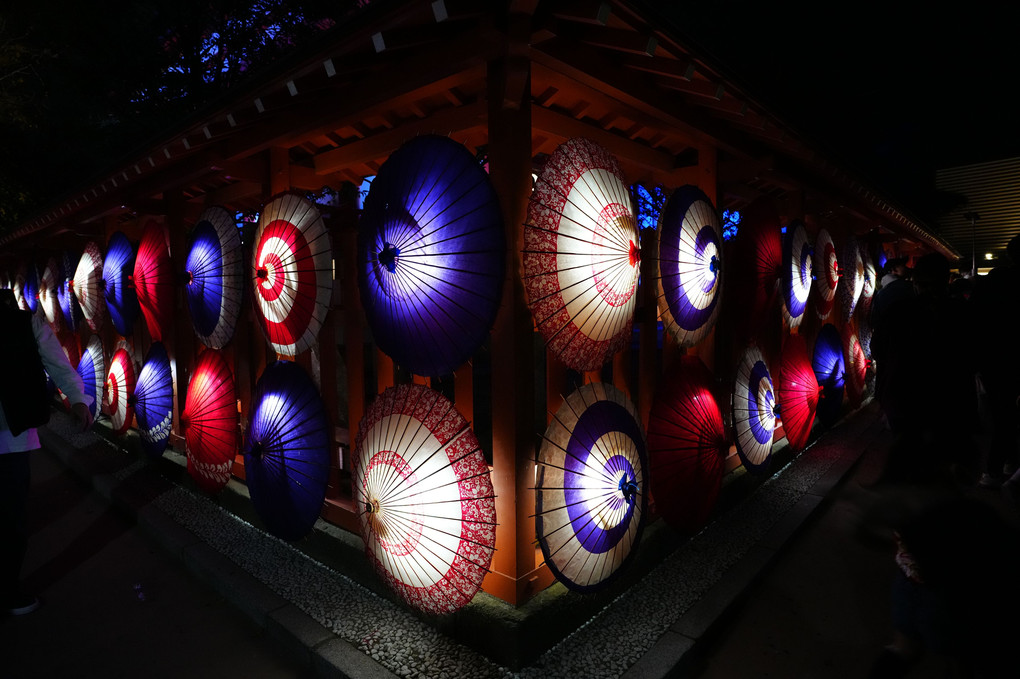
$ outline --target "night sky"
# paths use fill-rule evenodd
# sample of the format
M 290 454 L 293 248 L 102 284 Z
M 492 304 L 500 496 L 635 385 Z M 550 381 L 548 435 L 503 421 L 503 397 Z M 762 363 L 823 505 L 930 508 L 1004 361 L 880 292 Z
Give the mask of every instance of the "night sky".
M 935 169 L 1020 155 L 1020 135 L 1014 132 L 1018 116 L 1014 92 L 1020 82 L 1020 58 L 1014 25 L 1003 8 L 987 9 L 980 3 L 908 9 L 869 9 L 868 5 L 819 3 L 812 8 L 783 12 L 773 3 L 722 2 L 693 7 L 685 3 L 668 11 L 679 29 L 723 66 L 725 72 L 832 158 L 854 169 L 861 178 L 894 197 L 917 215 L 930 217 L 935 210 L 934 179 Z

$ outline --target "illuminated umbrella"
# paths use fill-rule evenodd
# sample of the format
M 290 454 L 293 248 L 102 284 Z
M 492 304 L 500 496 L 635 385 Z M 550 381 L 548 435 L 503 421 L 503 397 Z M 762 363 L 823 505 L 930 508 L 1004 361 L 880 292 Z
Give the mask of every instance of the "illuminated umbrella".
M 859 311 L 858 316 L 861 320 L 869 318 L 871 305 L 878 282 L 878 275 L 872 258 L 865 249 L 861 248 L 861 252 L 864 268 L 864 278 L 863 285 L 858 306 Z
M 235 388 L 232 370 L 219 351 L 206 349 L 199 357 L 188 387 L 185 409 L 180 419 L 185 428 L 185 438 L 188 451 L 188 472 L 200 488 L 211 493 L 221 490 L 229 481 L 238 445 L 239 430 Z
M 95 242 L 90 241 L 86 245 L 76 268 L 71 285 L 85 319 L 93 332 L 98 332 L 105 320 L 105 310 L 103 276 L 103 257 Z
M 815 342 L 812 360 L 812 366 L 821 391 L 817 412 L 820 421 L 826 426 L 831 426 L 838 418 L 842 404 L 845 382 L 845 368 L 841 338 L 839 332 L 833 324 L 824 324 L 820 330 Z
M 529 307 L 549 349 L 567 366 L 579 371 L 597 370 L 629 341 L 636 301 L 640 254 L 638 230 L 629 192 L 615 156 L 588 139 L 572 139 L 559 146 L 547 160 L 532 193 L 524 235 L 523 268 Z
M 658 305 L 662 315 L 663 326 L 681 347 L 696 345 L 714 326 L 719 311 L 721 286 L 720 263 L 722 237 L 720 217 L 708 198 L 699 188 L 688 185 L 676 190 L 670 195 L 660 217 L 658 229 L 658 264 L 659 268 Z
M 163 225 L 153 220 L 148 222 L 143 231 L 133 269 L 133 281 L 139 305 L 149 332 L 154 341 L 161 341 L 164 331 L 169 329 L 173 314 L 175 277 L 171 264 L 167 232 Z
M 243 450 L 245 457 L 245 477 L 255 509 L 273 535 L 286 540 L 297 540 L 310 532 L 321 511 L 326 492 L 333 444 L 329 420 L 317 387 L 305 371 L 297 363 L 278 361 L 267 366 L 257 384 Z
M 861 403 L 863 398 L 868 362 L 864 350 L 857 333 L 848 328 L 844 335 L 843 346 L 846 375 L 845 383 L 848 400 L 852 407 L 858 407 Z
M 126 337 L 130 335 L 140 312 L 137 295 L 131 278 L 135 262 L 134 247 L 124 234 L 118 231 L 111 236 L 108 245 L 108 249 L 103 265 L 102 274 L 105 287 L 104 294 L 113 324 L 119 334 Z
M 84 315 L 73 291 L 73 279 L 75 272 L 76 262 L 69 251 L 65 251 L 62 256 L 61 281 L 58 290 L 58 297 L 65 324 L 69 331 L 75 332 Z
M 783 348 L 777 386 L 778 404 L 784 430 L 789 446 L 794 450 L 802 450 L 808 441 L 819 401 L 820 390 L 803 336 L 792 335 L 787 337 Z
M 319 211 L 313 203 L 297 195 L 285 194 L 273 200 L 263 208 L 255 234 L 253 260 L 255 297 L 261 323 L 267 338 L 278 354 L 292 357 L 310 347 L 315 340 L 331 303 L 333 259 L 329 236 Z
M 110 417 L 112 430 L 118 434 L 124 434 L 130 427 L 134 412 L 133 399 L 136 377 L 135 363 L 125 348 L 120 348 L 115 352 L 110 361 L 106 378 L 106 398 L 104 405 Z
M 77 365 L 77 370 L 83 381 L 83 390 L 86 395 L 93 397 L 92 403 L 89 404 L 90 412 L 94 420 L 104 397 L 104 387 L 106 376 L 105 360 L 102 342 L 98 336 L 93 335 L 89 341 Z
M 825 229 L 820 229 L 816 241 L 813 257 L 814 286 L 816 291 L 816 307 L 819 318 L 824 319 L 828 317 L 832 310 L 836 290 L 839 282 L 840 272 L 833 242 L 831 237 Z
M 751 472 L 764 472 L 770 460 L 777 413 L 776 400 L 771 376 L 761 351 L 754 345 L 745 350 L 737 371 L 732 402 L 732 413 L 737 453 L 745 467 Z
M 729 447 L 719 406 L 712 392 L 712 376 L 702 361 L 694 356 L 683 356 L 677 369 L 664 380 L 653 403 L 649 419 L 648 436 L 649 475 L 656 509 L 671 526 L 686 533 L 693 533 L 706 524 L 717 501 L 724 472 L 724 463 Z
M 622 392 L 609 384 L 595 383 L 582 386 L 567 397 L 547 429 L 539 452 L 536 489 L 536 532 L 547 564 L 556 577 L 569 588 L 581 591 L 593 590 L 609 581 L 633 554 L 640 536 L 647 504 L 647 461 L 645 437 L 636 409 Z
M 841 298 L 842 318 L 845 324 L 851 318 L 862 293 L 865 282 L 865 267 L 861 251 L 858 246 L 856 238 L 850 235 L 845 242 L 842 259 L 840 257 L 842 284 L 839 289 Z
M 813 271 L 813 248 L 803 223 L 797 219 L 789 224 L 783 242 L 782 290 L 784 302 L 784 313 L 790 328 L 798 328 L 803 319 L 812 285 Z
M 39 290 L 39 304 L 43 311 L 48 322 L 53 328 L 56 333 L 63 327 L 63 315 L 60 308 L 60 302 L 58 296 L 58 288 L 62 278 L 55 258 L 50 258 L 41 276 Z
M 26 263 L 21 266 L 15 279 L 13 288 L 20 308 L 35 313 L 38 309 L 39 282 L 36 267 L 33 263 Z
M 742 212 L 741 228 L 732 243 L 732 255 L 727 265 L 727 282 L 733 284 L 726 294 L 733 294 L 732 299 L 740 300 L 741 312 L 734 316 L 740 336 L 745 339 L 757 337 L 763 327 L 772 316 L 779 318 L 780 288 L 783 256 L 781 221 L 774 205 L 769 199 L 757 199 Z
M 134 406 L 135 417 L 140 433 L 143 446 L 147 453 L 155 457 L 162 455 L 167 446 L 172 427 L 174 390 L 170 362 L 166 351 L 161 343 L 156 342 L 151 345 L 138 376 L 133 396 L 128 402 Z
M 468 423 L 444 396 L 416 383 L 388 389 L 377 397 L 360 422 L 353 462 L 355 502 L 367 554 L 382 578 L 411 606 L 430 613 L 449 613 L 469 602 L 478 591 L 490 565 L 495 543 L 495 502 L 488 467 L 477 440 Z
M 380 167 L 366 199 L 359 228 L 359 282 L 363 307 L 379 347 L 403 367 L 415 374 L 433 376 L 449 373 L 469 359 L 489 334 L 500 304 L 505 262 L 505 237 L 500 203 L 484 169 L 464 146 L 446 137 L 423 136 L 406 143 Z
M 185 265 L 186 279 L 185 295 L 196 335 L 208 348 L 221 349 L 230 341 L 235 330 L 240 312 L 245 283 L 241 240 L 233 215 L 222 207 L 210 207 L 203 212 L 190 234 L 190 242 Z

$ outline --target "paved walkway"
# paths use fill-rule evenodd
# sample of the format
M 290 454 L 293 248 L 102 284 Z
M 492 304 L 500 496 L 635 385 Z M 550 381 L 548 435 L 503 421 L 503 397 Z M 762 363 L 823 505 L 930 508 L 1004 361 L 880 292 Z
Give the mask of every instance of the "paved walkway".
M 205 498 L 198 498 L 94 434 L 71 436 L 59 413 L 44 439 L 47 449 L 33 458 L 33 537 L 25 575 L 46 601 L 42 610 L 25 617 L 0 619 L 1 676 L 218 677 L 525 677 L 861 677 L 889 635 L 888 594 L 894 566 L 885 528 L 906 497 L 861 487 L 877 476 L 888 442 L 872 406 L 823 436 L 817 444 L 655 568 L 625 595 L 609 603 L 588 625 L 514 673 L 442 634 L 378 596 L 240 521 Z M 932 660 L 911 676 L 922 677 L 941 668 Z M 998 493 L 974 489 L 973 494 L 999 505 Z

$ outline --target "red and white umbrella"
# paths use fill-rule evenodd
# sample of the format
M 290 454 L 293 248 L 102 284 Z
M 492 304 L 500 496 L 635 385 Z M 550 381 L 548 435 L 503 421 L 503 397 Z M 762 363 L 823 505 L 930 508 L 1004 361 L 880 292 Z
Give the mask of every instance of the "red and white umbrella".
M 330 306 L 333 282 L 333 258 L 329 235 L 318 209 L 313 203 L 297 195 L 285 194 L 273 200 L 263 208 L 254 237 L 253 266 L 254 294 L 261 324 L 268 340 L 279 355 L 293 357 L 307 349 L 314 343 Z
M 234 459 L 237 453 L 240 435 L 233 373 L 220 351 L 206 349 L 199 357 L 188 386 L 186 405 L 181 420 L 185 428 L 185 437 L 188 453 L 188 471 L 198 486 L 204 490 L 213 493 L 222 489 L 230 479 Z
M 853 329 L 848 327 L 843 334 L 843 345 L 846 375 L 846 391 L 848 400 L 852 407 L 858 407 L 862 402 L 866 386 L 866 374 L 869 363 L 858 335 Z
M 832 238 L 824 228 L 818 231 L 813 258 L 813 269 L 816 294 L 816 307 L 819 318 L 824 319 L 828 317 L 832 310 L 837 287 L 839 283 L 840 273 L 839 264 Z
M 524 235 L 523 262 L 528 303 L 536 323 L 549 348 L 565 365 L 579 371 L 597 370 L 629 341 L 636 302 L 640 255 L 638 228 L 630 195 L 617 161 L 609 152 L 588 139 L 572 139 L 560 145 L 548 159 L 532 193 Z
M 369 558 L 385 582 L 413 607 L 431 613 L 451 613 L 469 602 L 481 587 L 482 580 L 488 571 L 495 544 L 495 501 L 487 464 L 475 436 L 466 420 L 444 396 L 421 385 L 403 385 L 391 388 L 379 395 L 361 420 L 354 455 L 354 492 L 361 532 Z
M 72 287 L 86 321 L 93 332 L 98 332 L 105 320 L 106 308 L 104 293 L 105 288 L 103 280 L 103 256 L 96 242 L 90 241 L 86 245 L 76 268 L 72 282 Z
M 116 351 L 110 361 L 106 378 L 104 407 L 110 418 L 112 430 L 116 433 L 121 434 L 125 433 L 131 426 L 134 414 L 133 399 L 137 373 L 134 361 L 126 349 L 122 347 Z

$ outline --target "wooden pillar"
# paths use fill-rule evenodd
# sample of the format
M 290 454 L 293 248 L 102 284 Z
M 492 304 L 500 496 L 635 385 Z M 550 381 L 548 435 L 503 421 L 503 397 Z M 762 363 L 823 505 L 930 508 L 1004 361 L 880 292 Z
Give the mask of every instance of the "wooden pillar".
M 522 274 L 520 253 L 523 245 L 523 229 L 531 187 L 530 61 L 515 50 L 515 35 L 524 40 L 530 29 L 530 15 L 510 15 L 508 29 L 511 41 L 507 57 L 491 62 L 488 67 L 488 139 L 490 178 L 501 203 L 505 225 L 507 253 L 502 303 L 492 332 L 491 349 L 493 357 L 492 378 L 493 484 L 495 489 L 497 517 L 496 546 L 490 573 L 483 584 L 487 591 L 513 604 L 521 603 L 549 583 L 536 570 L 534 502 L 534 470 L 537 434 L 533 429 L 535 421 L 535 362 L 531 315 L 527 306 Z
M 177 285 L 175 289 L 175 316 L 172 325 L 165 334 L 164 340 L 171 363 L 175 396 L 173 415 L 173 429 L 177 437 L 170 440 L 179 451 L 185 451 L 184 433 L 180 423 L 180 416 L 186 404 L 186 396 L 190 372 L 194 364 L 195 344 L 191 321 L 187 316 L 184 285 Z M 188 226 L 184 220 L 184 203 L 182 193 L 178 190 L 166 191 L 164 199 L 166 207 L 166 226 L 168 235 L 171 260 L 175 275 L 183 271 L 187 255 L 187 234 Z

